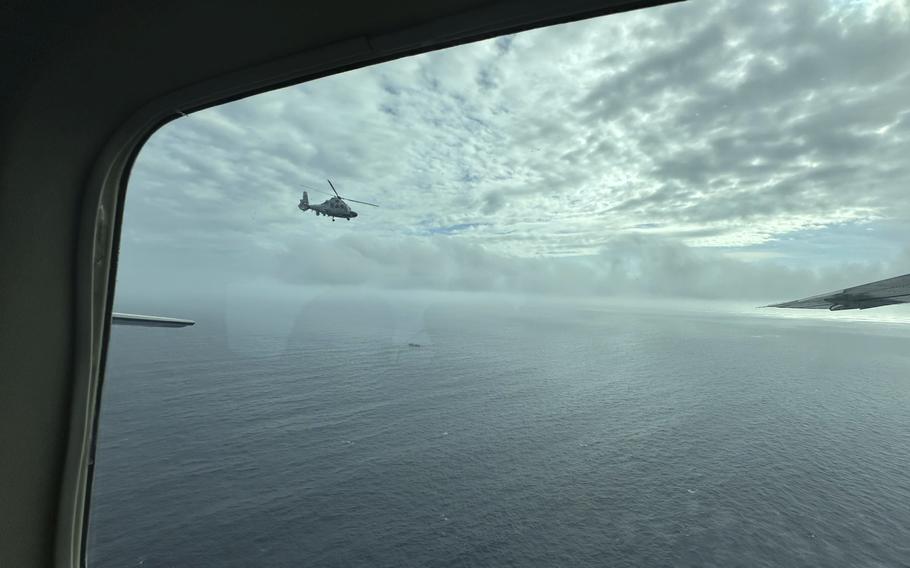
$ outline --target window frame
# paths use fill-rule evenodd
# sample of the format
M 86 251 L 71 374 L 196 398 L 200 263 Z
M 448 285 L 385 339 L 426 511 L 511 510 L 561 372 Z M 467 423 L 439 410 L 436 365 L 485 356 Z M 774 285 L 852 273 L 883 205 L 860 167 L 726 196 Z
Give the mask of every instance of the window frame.
M 121 123 L 108 138 L 94 160 L 86 181 L 81 185 L 82 197 L 75 251 L 74 337 L 70 399 L 66 448 L 57 509 L 54 563 L 59 566 L 86 566 L 88 527 L 100 404 L 109 340 L 124 203 L 132 166 L 147 140 L 160 128 L 194 112 L 264 92 L 387 61 L 521 31 L 666 4 L 680 0 L 569 0 L 555 5 L 545 0 L 501 1 L 385 33 L 355 36 L 343 41 L 282 57 L 267 59 L 263 63 L 203 80 L 151 100 Z

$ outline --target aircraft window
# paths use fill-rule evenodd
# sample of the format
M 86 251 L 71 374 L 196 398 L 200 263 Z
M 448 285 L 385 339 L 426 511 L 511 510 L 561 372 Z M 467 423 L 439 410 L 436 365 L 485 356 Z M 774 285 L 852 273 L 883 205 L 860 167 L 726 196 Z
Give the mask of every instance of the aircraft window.
M 905 0 L 680 3 L 536 30 L 393 61 L 266 93 L 180 118 L 154 134 L 135 162 L 125 208 L 114 311 L 192 319 L 196 325 L 179 329 L 116 326 L 112 332 L 100 421 L 88 547 L 88 567 L 155 566 L 910 566 L 910 322 L 910 233 L 910 23 Z M 346 205 L 356 213 L 335 218 L 319 207 Z

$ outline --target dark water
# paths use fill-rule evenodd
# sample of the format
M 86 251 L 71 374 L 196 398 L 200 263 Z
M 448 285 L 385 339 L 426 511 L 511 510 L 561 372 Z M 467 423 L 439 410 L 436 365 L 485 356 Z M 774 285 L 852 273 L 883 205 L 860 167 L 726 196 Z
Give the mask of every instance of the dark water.
M 665 315 L 564 304 L 505 305 L 446 302 L 420 306 L 354 301 L 311 304 L 271 331 L 264 313 L 254 325 L 213 315 L 191 330 L 116 329 L 112 344 L 95 483 L 89 557 L 91 567 L 177 566 L 910 566 L 910 329 L 896 325 L 676 313 Z

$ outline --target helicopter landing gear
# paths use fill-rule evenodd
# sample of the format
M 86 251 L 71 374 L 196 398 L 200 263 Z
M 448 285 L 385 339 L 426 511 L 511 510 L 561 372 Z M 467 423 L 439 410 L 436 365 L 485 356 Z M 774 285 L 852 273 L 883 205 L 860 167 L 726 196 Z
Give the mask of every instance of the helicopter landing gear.
M 336 221 L 335 220 L 334 216 L 333 218 L 332 216 L 332 222 Z

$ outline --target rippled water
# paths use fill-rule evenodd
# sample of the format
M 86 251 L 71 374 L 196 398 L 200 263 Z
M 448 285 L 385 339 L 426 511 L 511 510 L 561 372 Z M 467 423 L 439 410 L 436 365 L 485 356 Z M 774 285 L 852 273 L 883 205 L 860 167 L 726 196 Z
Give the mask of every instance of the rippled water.
M 910 566 L 910 326 L 869 322 L 823 321 L 723 313 L 640 311 L 564 303 L 510 304 L 456 300 L 421 303 L 353 299 L 315 302 L 272 327 L 266 309 L 250 322 L 210 313 L 192 330 L 115 329 L 101 424 L 89 550 L 91 567 L 155 566 Z

